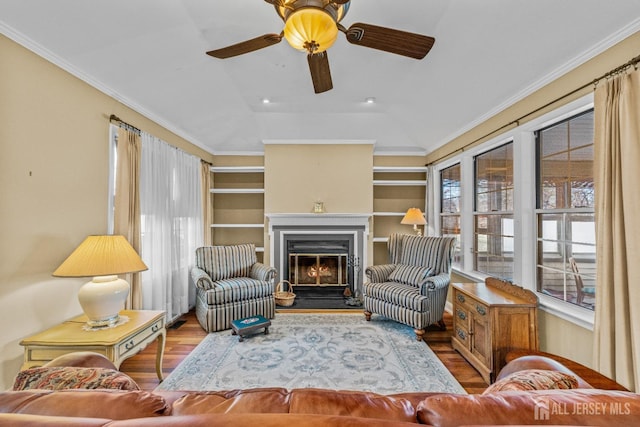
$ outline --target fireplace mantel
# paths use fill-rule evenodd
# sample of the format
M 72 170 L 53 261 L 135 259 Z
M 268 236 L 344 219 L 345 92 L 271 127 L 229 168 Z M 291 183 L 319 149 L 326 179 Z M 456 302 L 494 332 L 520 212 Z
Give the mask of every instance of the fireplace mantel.
M 369 234 L 369 221 L 372 215 L 369 213 L 269 213 L 264 215 L 269 219 L 269 230 L 272 231 L 273 227 L 286 226 L 365 226 L 365 234 Z
M 287 269 L 286 248 L 286 240 L 295 238 L 300 239 L 308 237 L 312 240 L 318 236 L 334 239 L 344 238 L 350 240 L 352 249 L 350 255 L 358 261 L 358 272 L 354 276 L 355 281 L 353 284 L 356 295 L 360 292 L 364 277 L 363 266 L 367 266 L 367 244 L 369 232 L 369 224 L 372 214 L 368 213 L 267 213 L 269 237 L 270 241 L 271 266 L 276 268 L 281 279 L 283 274 Z

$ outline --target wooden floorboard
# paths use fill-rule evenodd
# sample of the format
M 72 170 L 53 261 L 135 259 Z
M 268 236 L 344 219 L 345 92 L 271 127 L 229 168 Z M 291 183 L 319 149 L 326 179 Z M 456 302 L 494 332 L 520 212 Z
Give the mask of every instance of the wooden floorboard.
M 451 346 L 452 317 L 449 313 L 445 313 L 445 322 L 447 329 L 443 331 L 436 327 L 430 328 L 425 335 L 425 341 L 462 386 L 469 393 L 480 393 L 486 389 L 487 385 L 477 371 L 457 352 Z M 174 329 L 169 327 L 167 334 L 163 364 L 163 371 L 166 378 L 178 365 L 200 342 L 207 334 L 200 326 L 192 310 L 180 318 L 185 323 Z M 119 369 L 133 378 L 143 390 L 151 391 L 160 384 L 155 372 L 156 342 L 151 344 L 135 356 L 124 361 Z

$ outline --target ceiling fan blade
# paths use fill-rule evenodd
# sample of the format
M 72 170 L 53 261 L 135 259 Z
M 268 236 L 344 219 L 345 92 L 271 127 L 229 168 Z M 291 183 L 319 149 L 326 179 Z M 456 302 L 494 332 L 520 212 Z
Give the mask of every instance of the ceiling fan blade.
M 417 59 L 423 59 L 432 47 L 435 41 L 433 37 L 426 36 L 414 33 L 367 24 L 361 23 L 355 23 L 345 31 L 347 39 L 350 43 L 405 56 Z
M 242 42 L 219 49 L 213 50 L 206 52 L 209 55 L 220 59 L 224 59 L 240 55 L 258 50 L 278 43 L 282 40 L 283 36 L 282 34 L 267 34 Z
M 326 51 L 314 54 L 308 54 L 307 58 L 313 83 L 315 93 L 320 93 L 325 92 L 333 88 L 327 53 Z

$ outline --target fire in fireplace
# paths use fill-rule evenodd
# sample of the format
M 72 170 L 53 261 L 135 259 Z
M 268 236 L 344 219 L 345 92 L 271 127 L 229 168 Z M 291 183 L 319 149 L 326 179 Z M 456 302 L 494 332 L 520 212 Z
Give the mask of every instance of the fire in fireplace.
M 301 253 L 289 253 L 289 280 L 293 285 L 316 286 L 344 286 L 348 284 L 347 254 L 339 254 L 317 253 L 313 254 Z
M 287 240 L 288 274 L 289 281 L 294 285 L 313 286 L 345 286 L 350 284 L 349 280 L 348 259 L 350 252 L 350 242 L 348 238 L 330 240 L 324 239 L 320 236 L 297 238 L 293 237 Z

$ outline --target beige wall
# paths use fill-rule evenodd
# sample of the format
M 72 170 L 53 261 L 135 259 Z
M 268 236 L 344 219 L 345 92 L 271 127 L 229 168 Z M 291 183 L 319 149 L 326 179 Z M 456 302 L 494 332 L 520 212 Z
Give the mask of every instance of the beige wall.
M 81 313 L 76 296 L 79 286 L 86 280 L 52 278 L 51 273 L 88 234 L 98 234 L 107 232 L 108 135 L 109 117 L 112 113 L 128 122 L 194 154 L 211 160 L 210 155 L 8 39 L 0 34 L 0 193 L 2 197 L 0 204 L 0 312 L 3 318 L 0 327 L 0 389 L 7 388 L 22 362 L 22 347 L 18 344 L 22 338 Z
M 265 146 L 265 213 L 311 213 L 315 201 L 322 201 L 327 211 L 333 213 L 371 213 L 373 203 L 372 176 L 373 164 L 373 144 L 349 144 L 345 145 L 327 144 L 270 144 Z
M 315 202 L 322 201 L 327 212 L 334 213 L 371 213 L 373 205 L 373 145 L 368 143 L 339 145 L 333 144 L 265 144 L 265 192 L 264 209 L 265 213 L 311 213 Z M 265 262 L 270 260 L 268 226 L 265 230 Z M 367 259 L 372 259 L 372 238 L 370 234 L 368 244 L 368 252 Z

